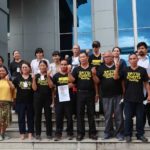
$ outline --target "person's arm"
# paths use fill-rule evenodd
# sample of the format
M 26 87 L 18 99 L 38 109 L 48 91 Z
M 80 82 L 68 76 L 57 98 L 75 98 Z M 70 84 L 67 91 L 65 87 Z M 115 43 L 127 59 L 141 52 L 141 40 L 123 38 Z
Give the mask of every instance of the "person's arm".
M 32 88 L 35 92 L 37 89 L 36 78 L 34 74 L 32 74 Z
M 144 86 L 146 90 L 146 91 L 148 94 L 148 95 L 147 99 L 150 104 L 150 87 L 148 82 L 144 82 Z
M 8 74 L 5 78 L 7 81 L 9 85 L 11 90 L 14 90 L 15 88 L 14 83 L 13 85 L 12 81 L 10 81 Z
M 94 66 L 91 71 L 92 71 L 92 77 L 95 84 L 99 84 L 100 81 L 96 74 L 97 74 L 96 69 Z
M 116 80 L 120 78 L 119 73 L 120 64 L 119 61 L 116 63 L 115 64 L 114 76 L 114 80 Z
M 49 70 L 47 73 L 47 79 L 49 88 L 55 87 L 54 86 L 54 85 L 51 79 L 50 74 L 51 74 Z

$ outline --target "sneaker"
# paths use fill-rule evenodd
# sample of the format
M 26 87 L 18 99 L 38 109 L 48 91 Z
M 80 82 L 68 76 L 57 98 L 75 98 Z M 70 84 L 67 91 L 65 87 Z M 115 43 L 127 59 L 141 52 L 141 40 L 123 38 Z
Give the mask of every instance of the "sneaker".
M 148 142 L 148 139 L 147 138 L 143 136 L 139 136 L 138 138 L 137 136 L 137 140 L 141 140 L 143 142 Z
M 129 143 L 132 141 L 131 137 L 130 136 L 126 136 L 126 142 Z
M 124 136 L 119 134 L 120 135 L 118 135 L 115 137 L 119 140 L 117 141 L 124 141 Z
M 47 138 L 48 140 L 52 140 L 52 136 L 50 135 L 48 135 Z
M 102 140 L 106 140 L 111 138 L 112 136 L 109 134 L 104 134 L 104 136 Z
M 41 136 L 40 135 L 36 135 L 35 139 L 36 137 L 36 140 L 41 140 Z
M 80 134 L 78 134 L 76 140 L 79 141 L 83 140 L 84 136 Z
M 68 135 L 68 140 L 73 140 L 73 135 Z
M 54 141 L 60 141 L 62 136 L 60 135 L 56 135 Z
M 9 135 L 8 137 L 6 133 L 2 134 L 4 135 L 0 135 L 2 136 L 4 140 L 9 140 L 10 139 Z
M 1 134 L 0 136 L 0 141 L 3 141 L 4 139 Z
M 98 138 L 96 134 L 93 134 L 88 137 L 93 140 L 97 140 L 97 138 Z

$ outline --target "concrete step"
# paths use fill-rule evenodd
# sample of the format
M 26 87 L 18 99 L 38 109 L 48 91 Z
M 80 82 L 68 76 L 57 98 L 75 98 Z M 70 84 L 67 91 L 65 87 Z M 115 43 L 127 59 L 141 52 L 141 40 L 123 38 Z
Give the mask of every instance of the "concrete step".
M 129 150 L 149 150 L 150 142 L 147 143 L 143 143 L 134 139 L 133 139 L 132 143 L 129 144 L 124 141 L 121 142 L 115 139 L 105 140 L 101 140 L 101 138 L 100 138 L 96 141 L 91 140 L 86 138 L 82 141 L 81 142 L 77 142 L 75 139 L 70 141 L 66 139 L 62 139 L 61 141 L 57 142 L 56 142 L 53 140 L 42 139 L 41 141 L 38 141 L 34 139 L 30 141 L 26 139 L 27 140 L 22 141 L 18 138 L 12 138 L 14 139 L 6 140 L 0 142 L 0 150 L 52 150 L 50 149 L 55 150 Z M 150 137 L 149 140 L 150 141 Z
M 17 128 L 8 128 L 7 130 L 7 134 L 11 137 L 15 137 L 16 138 L 20 136 L 19 133 L 19 129 Z M 96 130 L 97 128 L 97 133 L 98 137 L 101 137 L 101 139 L 104 135 L 104 127 L 97 127 Z M 146 137 L 150 137 L 150 128 L 149 127 L 145 127 L 145 135 Z M 44 128 L 42 128 L 42 131 L 41 136 L 46 137 L 46 132 L 45 134 L 46 129 Z M 89 129 L 88 127 L 85 127 L 85 133 L 86 133 L 85 137 L 88 137 L 88 133 Z M 74 136 L 76 136 L 77 129 L 78 128 L 74 127 Z M 133 133 L 133 137 L 137 136 L 136 135 L 136 131 L 134 127 Z M 66 133 L 66 128 L 64 128 L 63 134 L 65 137 Z M 53 128 L 53 135 L 55 135 L 55 130 L 57 129 Z

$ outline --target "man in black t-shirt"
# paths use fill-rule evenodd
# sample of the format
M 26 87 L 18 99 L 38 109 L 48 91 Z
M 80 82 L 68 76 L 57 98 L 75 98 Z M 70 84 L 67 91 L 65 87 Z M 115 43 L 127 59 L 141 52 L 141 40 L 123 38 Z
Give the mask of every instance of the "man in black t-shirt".
M 141 67 L 137 65 L 138 59 L 137 55 L 134 53 L 129 55 L 129 59 L 130 67 L 127 67 L 125 71 L 124 72 L 124 83 L 125 89 L 124 98 L 125 106 L 124 104 L 125 123 L 125 130 L 126 142 L 131 142 L 132 130 L 133 128 L 132 119 L 135 114 L 136 118 L 136 127 L 137 133 L 136 135 L 138 140 L 140 140 L 147 143 L 148 139 L 144 137 L 144 128 L 143 123 L 144 107 L 143 102 L 144 98 L 143 87 L 144 85 L 148 94 L 147 102 L 149 103 L 150 101 L 150 93 L 148 81 L 148 75 L 145 68 Z
M 63 120 L 65 115 L 67 119 L 67 134 L 69 138 L 67 139 L 72 140 L 73 136 L 73 129 L 72 112 L 72 106 L 70 94 L 71 91 L 69 89 L 72 85 L 72 83 L 69 83 L 68 72 L 67 60 L 61 60 L 60 65 L 60 71 L 53 76 L 53 83 L 55 84 L 56 88 L 56 100 L 55 104 L 56 120 L 56 136 L 55 141 L 59 141 L 61 139 L 63 128 Z
M 87 110 L 89 125 L 89 137 L 92 139 L 96 140 L 97 138 L 96 134 L 96 130 L 94 116 L 94 112 L 95 94 L 94 90 L 95 87 L 92 74 L 91 67 L 89 66 L 88 59 L 86 52 L 81 52 L 79 56 L 80 61 L 81 65 L 77 67 L 73 70 L 72 75 L 70 74 L 69 76 L 71 81 L 74 82 L 75 80 L 77 87 L 77 140 L 80 141 L 84 138 L 85 132 L 84 113 L 85 115 L 85 106 L 87 106 Z
M 105 124 L 104 139 L 108 139 L 114 135 L 115 135 L 118 140 L 122 140 L 124 139 L 123 130 L 123 112 L 121 107 L 120 102 L 122 98 L 122 87 L 120 75 L 122 73 L 117 73 L 122 71 L 119 70 L 119 64 L 114 64 L 112 52 L 105 52 L 104 55 L 104 63 L 98 68 L 97 73 L 98 78 L 95 76 L 98 82 L 100 81 L 101 91 L 102 91 L 101 94 L 103 102 L 104 115 L 105 119 Z M 113 113 L 114 115 L 116 130 L 114 134 L 113 123 Z

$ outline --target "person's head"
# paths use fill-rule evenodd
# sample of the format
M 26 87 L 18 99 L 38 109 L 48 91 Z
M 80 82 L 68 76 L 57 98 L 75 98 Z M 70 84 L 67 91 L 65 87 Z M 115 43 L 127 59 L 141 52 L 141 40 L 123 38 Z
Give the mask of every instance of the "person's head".
M 15 60 L 20 60 L 21 58 L 20 52 L 18 50 L 14 50 L 12 54 L 13 54 L 14 61 Z
M 7 68 L 5 66 L 1 65 L 0 68 L 0 79 L 4 79 L 8 74 Z
M 74 44 L 72 49 L 73 55 L 74 56 L 76 57 L 79 56 L 80 52 L 80 46 L 78 44 Z
M 39 63 L 39 68 L 41 73 L 46 73 L 48 69 L 48 64 L 46 60 L 41 60 Z
M 36 58 L 40 60 L 41 59 L 43 59 L 44 55 L 44 50 L 42 48 L 38 48 L 35 50 L 35 54 Z
M 22 74 L 30 74 L 31 70 L 31 68 L 30 63 L 29 63 L 25 61 L 23 62 L 22 63 L 20 67 L 21 73 Z
M 88 64 L 88 60 L 89 58 L 88 54 L 84 51 L 82 52 L 80 52 L 79 58 L 81 65 L 84 64 L 82 65 L 87 64 Z
M 52 56 L 53 61 L 56 63 L 56 62 L 60 62 L 60 57 L 61 59 L 60 52 L 58 51 L 53 51 Z
M 138 62 L 138 57 L 136 53 L 130 53 L 128 57 L 128 60 L 131 66 L 136 67 Z
M 121 49 L 119 47 L 115 47 L 112 49 L 112 53 L 115 58 L 119 58 L 119 57 L 121 53 Z
M 0 57 L 0 65 L 3 65 L 4 61 L 3 57 L 1 55 Z
M 62 59 L 60 62 L 60 68 L 62 72 L 67 72 L 68 68 L 68 64 L 66 59 Z
M 99 52 L 101 45 L 99 41 L 93 41 L 92 46 L 93 50 L 95 53 Z
M 111 51 L 107 51 L 109 52 L 104 52 L 103 56 L 104 62 L 106 65 L 112 65 L 114 61 L 113 59 L 114 59 L 113 55 Z
M 139 56 L 144 57 L 146 54 L 147 56 L 148 48 L 148 47 L 146 43 L 145 42 L 141 42 L 137 44 L 137 48 L 138 54 Z

